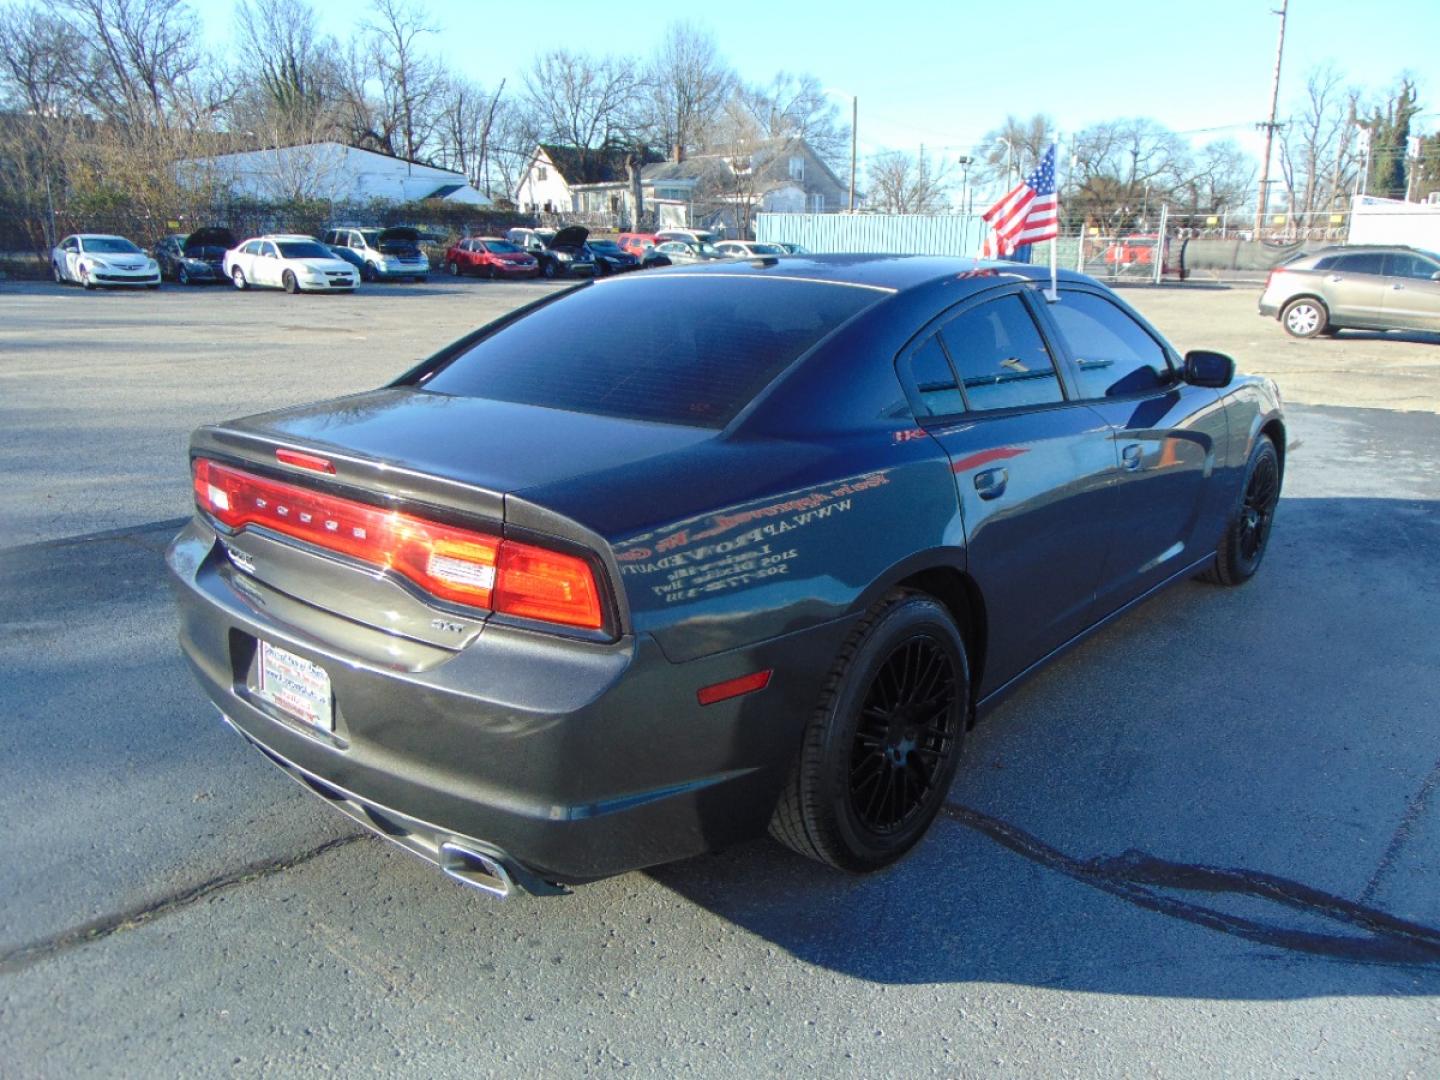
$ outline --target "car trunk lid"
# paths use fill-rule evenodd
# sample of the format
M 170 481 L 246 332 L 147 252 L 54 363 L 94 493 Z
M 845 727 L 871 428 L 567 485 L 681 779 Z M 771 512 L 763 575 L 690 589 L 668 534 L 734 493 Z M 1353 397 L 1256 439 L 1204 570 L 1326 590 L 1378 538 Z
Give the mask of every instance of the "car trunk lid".
M 585 474 L 598 474 L 679 450 L 714 436 L 708 429 L 639 422 L 471 397 L 454 397 L 406 387 L 395 387 L 201 429 L 192 437 L 192 457 L 220 462 L 300 489 L 292 514 L 318 512 L 304 504 L 304 492 L 316 491 L 497 537 L 504 535 L 506 495 Z M 248 528 L 224 539 L 233 564 L 247 577 L 288 596 L 362 624 L 446 648 L 460 648 L 479 632 L 488 612 L 445 603 L 375 564 L 330 551 L 322 534 L 320 546 L 264 528 Z M 353 527 L 341 519 L 341 531 Z

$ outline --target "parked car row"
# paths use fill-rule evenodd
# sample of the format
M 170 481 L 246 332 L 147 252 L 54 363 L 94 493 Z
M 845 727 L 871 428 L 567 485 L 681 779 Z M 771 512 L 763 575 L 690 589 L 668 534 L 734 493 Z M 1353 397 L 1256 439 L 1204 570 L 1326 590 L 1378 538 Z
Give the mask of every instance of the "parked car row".
M 427 280 L 431 268 L 418 231 L 410 227 L 374 228 L 344 227 L 325 230 L 323 240 L 300 234 L 268 234 L 239 242 L 227 228 L 209 227 L 164 237 L 149 254 L 123 236 L 84 233 L 68 236 L 52 250 L 52 273 L 57 283 L 76 283 L 86 288 L 134 284 L 157 289 L 163 279 L 183 285 L 228 281 L 237 288 L 272 287 L 292 292 L 353 290 L 360 282 L 402 279 Z M 452 277 L 471 275 L 492 278 L 602 276 L 655 267 L 727 259 L 809 254 L 802 246 L 721 240 L 705 230 L 670 229 L 649 233 L 621 233 L 615 240 L 590 238 L 587 228 L 572 226 L 561 229 L 515 228 L 504 237 L 469 237 L 450 246 L 442 257 L 442 269 Z

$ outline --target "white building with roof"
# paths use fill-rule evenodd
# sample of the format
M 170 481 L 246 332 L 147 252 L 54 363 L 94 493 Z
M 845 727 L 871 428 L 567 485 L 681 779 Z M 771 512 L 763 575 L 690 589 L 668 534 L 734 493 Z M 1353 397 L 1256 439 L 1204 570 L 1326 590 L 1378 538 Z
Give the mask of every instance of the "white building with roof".
M 492 200 L 469 184 L 465 174 L 336 142 L 319 142 L 183 160 L 176 165 L 178 179 L 199 185 L 207 182 L 236 196 L 265 201 L 317 199 L 339 202 L 364 202 L 375 201 L 410 202 L 433 198 L 474 205 L 489 205 Z

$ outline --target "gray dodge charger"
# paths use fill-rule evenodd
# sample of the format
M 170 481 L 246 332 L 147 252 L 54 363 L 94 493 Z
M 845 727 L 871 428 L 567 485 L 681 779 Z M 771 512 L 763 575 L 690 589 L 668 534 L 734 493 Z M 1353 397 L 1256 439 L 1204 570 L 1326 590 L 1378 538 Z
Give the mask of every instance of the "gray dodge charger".
M 1168 584 L 1199 575 L 1226 586 L 1245 582 L 1261 564 L 1280 492 L 1286 439 L 1278 392 L 1269 380 L 1236 375 L 1231 358 L 1202 350 L 1181 356 L 1120 298 L 1087 277 L 1062 273 L 1057 292 L 1031 267 L 926 257 L 839 255 L 757 259 L 613 278 L 554 294 L 476 331 L 375 391 L 198 429 L 190 453 L 197 513 L 169 548 L 185 655 L 226 722 L 278 766 L 343 812 L 465 882 L 493 893 L 544 892 L 770 834 L 802 854 L 855 873 L 883 868 L 914 846 L 942 807 L 975 719 L 1050 657 Z

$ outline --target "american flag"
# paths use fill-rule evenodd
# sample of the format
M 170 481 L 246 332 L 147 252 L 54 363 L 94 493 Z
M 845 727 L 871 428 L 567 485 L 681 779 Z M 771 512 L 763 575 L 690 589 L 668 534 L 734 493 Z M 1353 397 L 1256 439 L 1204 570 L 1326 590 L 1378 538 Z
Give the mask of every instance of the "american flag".
M 1058 231 L 1055 162 L 1056 146 L 1052 144 L 1031 174 L 981 215 L 994 231 L 986 237 L 981 255 L 988 258 L 1009 256 L 1020 246 L 1057 237 Z

